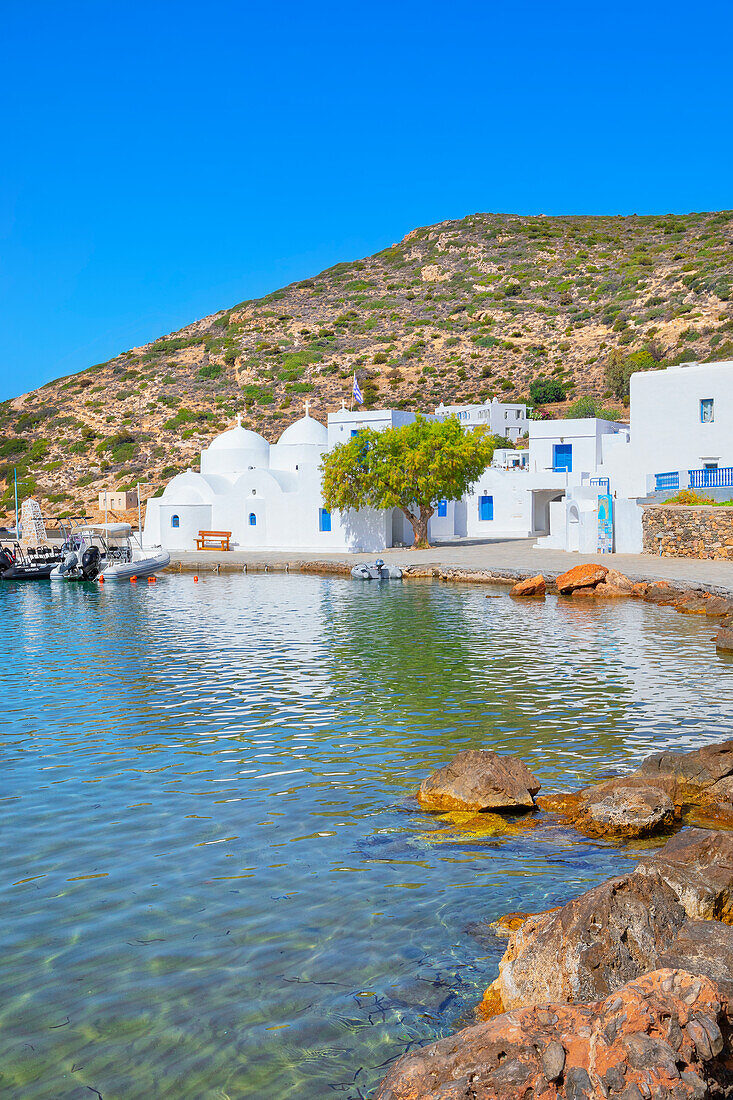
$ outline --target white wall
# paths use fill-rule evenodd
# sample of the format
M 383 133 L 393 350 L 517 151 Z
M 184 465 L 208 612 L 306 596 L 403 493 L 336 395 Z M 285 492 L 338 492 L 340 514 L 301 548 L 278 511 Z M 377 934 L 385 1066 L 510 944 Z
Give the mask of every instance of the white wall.
M 634 373 L 631 378 L 631 431 L 634 462 L 639 469 L 652 474 L 681 469 L 700 469 L 708 462 L 717 462 L 720 467 L 733 466 L 733 361 L 719 363 L 684 365 L 656 371 Z M 701 423 L 700 400 L 708 398 L 714 399 L 714 422 Z

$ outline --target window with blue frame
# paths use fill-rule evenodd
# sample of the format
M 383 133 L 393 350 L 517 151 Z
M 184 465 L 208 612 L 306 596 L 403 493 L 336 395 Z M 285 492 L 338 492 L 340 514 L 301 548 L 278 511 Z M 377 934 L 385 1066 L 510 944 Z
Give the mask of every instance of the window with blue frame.
M 319 511 L 319 530 L 322 532 L 331 532 L 331 513 L 322 507 Z
M 710 423 L 714 422 L 714 399 L 701 399 L 700 404 L 700 419 L 701 423 Z
M 556 472 L 572 472 L 572 444 L 555 444 L 553 447 L 553 470 Z
M 257 522 L 257 518 L 255 513 L 250 513 L 249 516 L 249 525 L 251 526 L 255 526 Z
M 350 434 L 352 438 L 358 436 L 360 433 L 360 429 L 352 429 Z
M 481 495 L 479 498 L 479 521 L 488 521 L 493 520 L 493 496 L 489 495 Z
M 447 518 L 447 500 L 442 500 L 438 502 L 437 513 L 438 518 Z
M 178 515 L 171 515 L 171 528 L 180 528 L 180 520 Z

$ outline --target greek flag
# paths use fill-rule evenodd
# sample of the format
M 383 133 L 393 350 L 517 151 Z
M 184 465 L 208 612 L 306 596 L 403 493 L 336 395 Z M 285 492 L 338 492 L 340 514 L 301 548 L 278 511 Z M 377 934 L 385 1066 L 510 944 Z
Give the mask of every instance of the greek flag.
M 355 372 L 354 374 L 352 395 L 355 401 L 359 404 L 363 404 L 364 399 L 357 380 Z

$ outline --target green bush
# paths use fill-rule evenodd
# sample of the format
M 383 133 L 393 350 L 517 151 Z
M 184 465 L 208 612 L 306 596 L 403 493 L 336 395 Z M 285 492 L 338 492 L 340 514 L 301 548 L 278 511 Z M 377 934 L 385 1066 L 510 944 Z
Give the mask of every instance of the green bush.
M 566 393 L 564 387 L 557 379 L 547 378 L 537 378 L 530 385 L 530 398 L 533 403 L 537 404 L 541 404 L 564 401 L 566 398 Z
M 198 377 L 204 380 L 212 380 L 217 378 L 223 373 L 223 368 L 221 365 L 213 364 L 206 364 L 199 369 L 198 373 Z

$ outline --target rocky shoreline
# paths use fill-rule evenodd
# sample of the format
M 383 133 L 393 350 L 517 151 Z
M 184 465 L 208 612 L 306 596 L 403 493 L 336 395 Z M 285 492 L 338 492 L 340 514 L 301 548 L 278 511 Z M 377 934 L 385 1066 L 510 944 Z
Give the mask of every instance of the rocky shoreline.
M 492 814 L 519 813 L 588 835 L 617 839 L 670 835 L 663 847 L 643 857 L 633 871 L 606 881 L 558 908 L 537 914 L 509 914 L 496 929 L 509 937 L 498 973 L 476 1013 L 485 1020 L 397 1060 L 375 1094 L 375 1100 L 590 1100 L 692 1100 L 733 1096 L 733 783 L 733 740 L 685 753 L 663 752 L 648 757 L 634 773 L 567 794 L 539 796 L 540 784 L 522 761 L 487 750 L 466 750 L 424 780 L 416 797 L 424 809 L 439 813 Z M 714 829 L 690 824 L 701 814 L 715 821 Z

